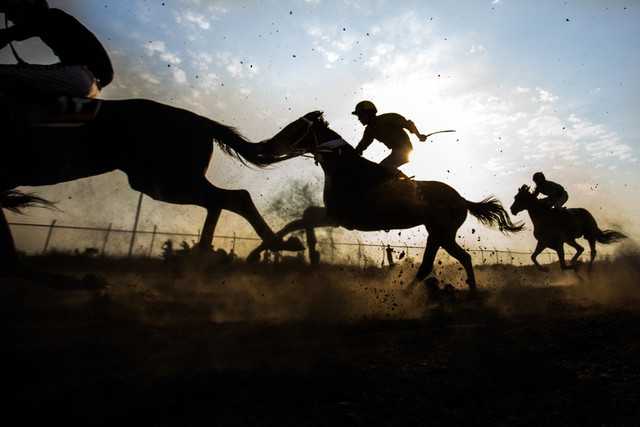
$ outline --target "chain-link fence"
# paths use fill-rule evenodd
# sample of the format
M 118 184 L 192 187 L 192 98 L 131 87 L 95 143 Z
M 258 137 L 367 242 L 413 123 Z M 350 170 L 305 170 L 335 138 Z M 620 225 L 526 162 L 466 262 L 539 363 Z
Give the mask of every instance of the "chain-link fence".
M 155 227 L 151 230 L 131 230 L 114 228 L 110 225 L 103 227 L 68 225 L 59 224 L 54 220 L 48 224 L 25 223 L 9 222 L 16 242 L 17 249 L 28 254 L 44 255 L 48 253 L 74 253 L 79 255 L 161 257 L 173 252 L 192 250 L 199 238 L 199 233 L 184 233 L 169 231 L 162 231 Z M 363 266 L 372 265 L 381 265 L 404 262 L 421 262 L 425 247 L 393 244 L 379 244 L 363 243 L 358 241 L 340 242 L 336 241 L 330 236 L 326 239 L 319 239 L 317 248 L 325 262 Z M 524 265 L 531 264 L 531 252 L 513 251 L 507 249 L 467 248 L 467 252 L 471 255 L 474 264 L 503 264 Z M 214 235 L 213 248 L 242 257 L 247 256 L 261 241 L 257 238 L 233 234 L 227 235 Z M 274 259 L 288 256 L 305 257 L 306 251 L 291 255 L 293 253 L 272 254 L 267 251 L 262 255 L 266 259 Z M 542 263 L 549 263 L 557 261 L 556 252 L 544 251 L 537 260 Z M 445 251 L 439 251 L 437 259 L 441 262 L 453 261 Z M 571 256 L 572 252 L 567 252 L 567 256 Z M 298 237 L 303 238 L 302 233 Z

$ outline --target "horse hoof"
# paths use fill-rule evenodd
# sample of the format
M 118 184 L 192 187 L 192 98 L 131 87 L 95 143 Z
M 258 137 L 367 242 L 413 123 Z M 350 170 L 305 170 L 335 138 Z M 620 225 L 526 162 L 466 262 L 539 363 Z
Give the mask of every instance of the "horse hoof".
M 292 251 L 296 251 L 297 252 L 305 250 L 305 248 L 303 244 L 297 237 L 293 236 L 291 236 L 283 245 L 282 250 Z
M 425 286 L 428 288 L 435 289 L 439 288 L 438 287 L 439 282 L 437 278 L 433 277 L 431 277 L 425 280 Z

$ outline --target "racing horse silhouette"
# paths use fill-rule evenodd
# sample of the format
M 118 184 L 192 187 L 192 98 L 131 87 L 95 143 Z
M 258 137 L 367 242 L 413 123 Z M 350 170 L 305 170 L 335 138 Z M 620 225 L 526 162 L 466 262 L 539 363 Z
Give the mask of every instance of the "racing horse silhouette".
M 572 269 L 577 272 L 579 265 L 578 258 L 585 249 L 576 242 L 576 239 L 583 236 L 588 242 L 590 246 L 590 261 L 588 267 L 589 271 L 597 254 L 596 247 L 596 242 L 604 244 L 611 244 L 627 237 L 623 233 L 611 230 L 600 230 L 593 216 L 584 208 L 574 208 L 558 210 L 553 209 L 533 195 L 527 185 L 523 185 L 518 191 L 510 208 L 512 214 L 515 215 L 524 210 L 528 212 L 534 227 L 533 233 L 538 242 L 531 258 L 536 267 L 543 271 L 548 271 L 548 268 L 542 266 L 537 262 L 537 257 L 545 248 L 550 248 L 556 251 L 559 258 L 560 265 L 562 270 Z M 566 243 L 576 249 L 576 254 L 570 259 L 570 266 L 567 266 L 564 257 L 564 243 Z
M 143 99 L 112 101 L 92 100 L 99 105 L 99 113 L 91 120 L 80 126 L 67 127 L 31 126 L 17 128 L 7 124 L 7 116 L 3 117 L 5 128 L 0 147 L 0 208 L 6 192 L 20 186 L 39 186 L 59 183 L 119 170 L 126 173 L 131 187 L 157 200 L 174 204 L 202 206 L 207 212 L 198 248 L 210 250 L 215 228 L 222 208 L 241 215 L 249 222 L 266 245 L 273 250 L 290 249 L 303 246 L 294 240 L 284 243 L 271 229 L 259 213 L 247 191 L 221 189 L 210 183 L 205 176 L 213 153 L 214 141 L 224 152 L 241 160 L 260 167 L 285 159 L 286 156 L 263 155 L 264 147 L 275 142 L 270 140 L 254 143 L 247 141 L 235 129 L 186 110 Z M 24 272 L 24 266 L 19 262 L 4 213 L 0 210 L 0 274 Z
M 319 259 L 314 228 L 321 227 L 342 227 L 364 231 L 403 229 L 424 225 L 428 232 L 427 244 L 423 259 L 416 276 L 416 280 L 423 280 L 431 273 L 438 249 L 442 247 L 463 265 L 466 272 L 470 292 L 476 292 L 476 283 L 470 255 L 456 241 L 456 232 L 465 221 L 468 211 L 485 225 L 499 228 L 503 232 L 520 232 L 524 226 L 512 222 L 499 200 L 491 197 L 477 203 L 465 200 L 456 190 L 446 184 L 436 181 L 414 181 L 399 175 L 393 176 L 377 164 L 369 161 L 356 154 L 355 149 L 342 139 L 340 135 L 328 127 L 321 111 L 314 111 L 291 123 L 280 132 L 280 142 L 290 140 L 290 144 L 280 147 L 281 155 L 289 157 L 311 153 L 322 167 L 325 177 L 323 198 L 325 207 L 311 206 L 304 211 L 302 218 L 292 221 L 276 234 L 281 237 L 298 230 L 305 230 L 311 262 L 316 264 Z M 249 255 L 248 259 L 258 258 L 265 245 L 261 244 Z

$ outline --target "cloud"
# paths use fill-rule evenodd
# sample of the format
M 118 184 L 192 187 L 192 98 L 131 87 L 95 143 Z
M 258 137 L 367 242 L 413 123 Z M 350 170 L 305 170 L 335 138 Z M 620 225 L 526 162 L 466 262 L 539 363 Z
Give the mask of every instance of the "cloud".
M 470 49 L 468 53 L 468 55 L 470 55 L 476 53 L 483 53 L 487 50 L 486 49 L 483 45 L 476 45 L 474 44 Z
M 146 50 L 148 55 L 151 56 L 158 52 L 162 53 L 166 51 L 166 46 L 165 42 L 161 41 L 151 41 L 147 44 L 142 46 L 143 49 Z
M 203 30 L 207 30 L 212 27 L 210 23 L 207 19 L 204 14 L 196 13 L 189 11 L 185 11 L 187 12 L 176 13 L 175 20 L 178 24 L 196 27 Z
M 535 101 L 546 103 L 553 103 L 558 100 L 558 96 L 556 96 L 550 93 L 550 92 L 540 88 L 536 88 L 536 89 L 538 93 L 538 98 L 534 98 Z
M 187 82 L 186 73 L 182 70 L 176 67 L 172 67 L 173 81 L 179 84 L 184 84 Z

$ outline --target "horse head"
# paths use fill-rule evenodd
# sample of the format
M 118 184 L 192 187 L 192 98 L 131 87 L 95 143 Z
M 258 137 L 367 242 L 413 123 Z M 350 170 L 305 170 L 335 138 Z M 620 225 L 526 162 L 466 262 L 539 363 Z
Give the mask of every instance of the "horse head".
M 328 122 L 324 119 L 322 111 L 313 111 L 308 113 L 286 126 L 277 134 L 265 143 L 262 152 L 269 156 L 278 157 L 282 159 L 295 157 L 307 154 L 311 154 L 315 156 L 318 151 L 326 151 L 329 145 L 335 145 L 335 141 L 342 141 L 343 144 L 349 145 L 343 141 L 340 135 L 328 127 Z
M 524 210 L 528 209 L 530 205 L 532 199 L 534 199 L 533 195 L 530 191 L 530 187 L 528 185 L 524 185 L 520 187 L 515 197 L 514 196 L 514 201 L 510 208 L 511 214 L 515 215 Z

